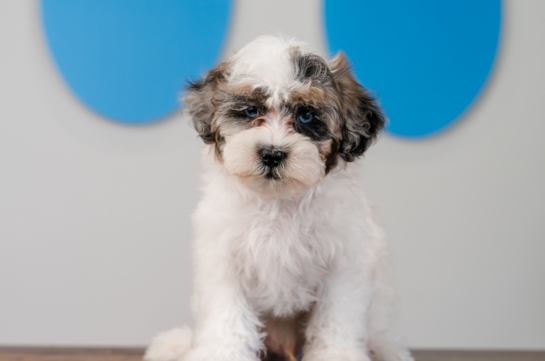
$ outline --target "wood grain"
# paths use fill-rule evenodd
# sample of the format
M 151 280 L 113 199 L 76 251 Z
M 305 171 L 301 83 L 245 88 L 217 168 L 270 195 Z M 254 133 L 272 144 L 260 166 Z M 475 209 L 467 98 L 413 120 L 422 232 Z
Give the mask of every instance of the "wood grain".
M 521 351 L 475 351 L 453 350 L 413 350 L 413 355 L 416 361 L 545 361 L 545 352 Z
M 144 348 L 85 348 L 63 347 L 0 347 L 0 361 L 140 361 L 144 352 Z M 412 350 L 416 361 L 545 361 L 545 351 L 541 352 L 535 351 L 474 351 L 452 350 Z
M 0 347 L 0 361 L 141 361 L 144 352 L 144 348 L 87 348 L 65 347 Z

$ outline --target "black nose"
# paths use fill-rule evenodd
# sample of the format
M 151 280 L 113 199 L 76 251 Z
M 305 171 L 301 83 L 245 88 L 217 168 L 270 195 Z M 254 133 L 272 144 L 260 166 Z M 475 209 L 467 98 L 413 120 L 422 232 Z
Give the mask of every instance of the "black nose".
M 286 157 L 287 155 L 285 152 L 275 149 L 268 148 L 266 149 L 261 150 L 261 155 L 263 164 L 264 164 L 271 168 L 277 167 Z

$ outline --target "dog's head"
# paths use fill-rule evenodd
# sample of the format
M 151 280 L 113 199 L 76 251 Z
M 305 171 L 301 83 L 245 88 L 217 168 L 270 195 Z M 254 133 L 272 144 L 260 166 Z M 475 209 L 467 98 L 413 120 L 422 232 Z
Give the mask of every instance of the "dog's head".
M 214 145 L 217 161 L 222 162 L 227 171 L 256 192 L 274 198 L 298 193 L 316 186 L 340 160 L 350 162 L 360 157 L 374 140 L 384 124 L 383 114 L 375 100 L 355 79 L 345 56 L 341 52 L 329 61 L 307 50 L 304 44 L 286 41 L 273 37 L 260 37 L 247 45 L 230 59 L 209 72 L 203 79 L 189 84 L 185 98 L 186 106 L 193 120 L 196 129 L 205 143 Z

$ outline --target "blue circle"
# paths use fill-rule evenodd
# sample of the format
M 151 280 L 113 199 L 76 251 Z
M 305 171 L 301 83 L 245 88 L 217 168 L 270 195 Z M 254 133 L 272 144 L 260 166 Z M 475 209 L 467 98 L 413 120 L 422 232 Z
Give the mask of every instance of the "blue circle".
M 478 94 L 486 80 L 493 64 L 499 40 L 501 19 L 501 4 L 499 0 L 461 0 L 453 1 L 419 0 L 412 1 L 400 0 L 326 0 L 324 12 L 326 31 L 331 52 L 344 50 L 353 63 L 358 77 L 364 86 L 378 92 L 381 103 L 390 121 L 388 127 L 389 132 L 399 136 L 412 138 L 427 137 L 440 133 L 459 120 Z
M 178 107 L 178 95 L 185 79 L 199 77 L 217 61 L 221 51 L 232 9 L 231 0 L 160 0 L 42 0 L 42 16 L 46 37 L 52 54 L 59 69 L 69 86 L 86 105 L 98 113 L 115 121 L 128 124 L 146 124 L 155 122 L 175 111 Z

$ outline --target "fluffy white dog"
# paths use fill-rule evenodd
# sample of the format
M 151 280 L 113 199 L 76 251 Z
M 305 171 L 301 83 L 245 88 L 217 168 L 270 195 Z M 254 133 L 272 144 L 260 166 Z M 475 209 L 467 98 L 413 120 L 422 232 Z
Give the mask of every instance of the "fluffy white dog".
M 383 113 L 375 100 L 354 78 L 342 52 L 329 61 L 309 51 L 305 44 L 272 37 L 260 37 L 246 46 L 229 60 L 211 71 L 201 80 L 190 84 L 185 97 L 186 106 L 197 131 L 207 145 L 203 156 L 206 167 L 204 196 L 193 217 L 195 232 L 194 254 L 196 272 L 194 306 L 197 321 L 194 333 L 187 329 L 176 329 L 156 336 L 144 359 L 151 361 L 254 361 L 302 357 L 304 361 L 412 361 L 409 351 L 389 332 L 388 308 L 392 295 L 387 245 L 383 232 L 375 223 L 360 184 L 357 161 L 384 126 Z

